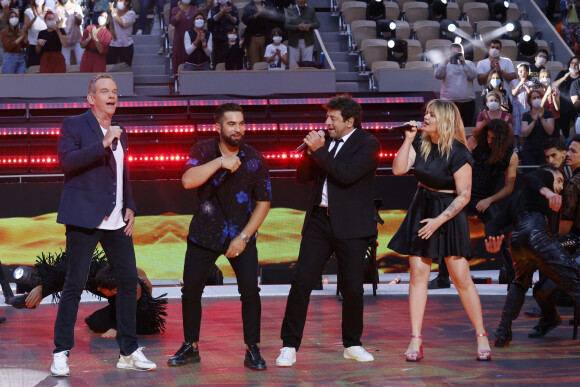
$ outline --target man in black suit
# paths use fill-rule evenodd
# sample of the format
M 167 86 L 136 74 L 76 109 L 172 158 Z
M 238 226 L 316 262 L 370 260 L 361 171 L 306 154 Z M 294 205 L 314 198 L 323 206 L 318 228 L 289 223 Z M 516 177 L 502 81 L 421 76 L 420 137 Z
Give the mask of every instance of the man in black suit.
M 292 366 L 296 361 L 296 353 L 301 343 L 311 291 L 320 280 L 323 268 L 332 252 L 336 253 L 339 270 L 339 288 L 343 297 L 342 328 L 342 338 L 345 349 L 342 357 L 359 361 L 373 361 L 374 357 L 363 349 L 360 339 L 363 329 L 363 268 L 365 253 L 370 239 L 376 236 L 375 206 L 373 201 L 375 173 L 379 160 L 380 145 L 376 138 L 360 128 L 361 108 L 355 100 L 345 97 L 335 97 L 326 104 L 329 140 L 317 132 L 310 132 L 304 141 L 308 147 L 297 169 L 297 179 L 299 183 L 313 182 L 310 200 L 302 232 L 302 238 L 295 275 L 288 298 L 281 334 L 283 347 L 276 362 L 277 366 Z
M 127 134 L 121 127 L 110 124 L 117 105 L 117 86 L 109 74 L 98 74 L 89 83 L 87 99 L 91 109 L 82 115 L 67 118 L 62 124 L 58 141 L 58 152 L 60 165 L 64 172 L 65 180 L 56 222 L 66 225 L 66 248 L 68 260 L 66 277 L 59 305 L 54 331 L 55 348 L 51 368 L 52 376 L 69 376 L 67 360 L 74 343 L 74 330 L 81 294 L 85 286 L 94 250 L 99 241 L 115 271 L 117 282 L 117 340 L 120 350 L 117 368 L 145 371 L 156 370 L 156 365 L 145 357 L 138 345 L 136 331 L 136 287 L 137 277 L 136 262 L 132 236 L 136 209 L 129 182 L 127 155 Z

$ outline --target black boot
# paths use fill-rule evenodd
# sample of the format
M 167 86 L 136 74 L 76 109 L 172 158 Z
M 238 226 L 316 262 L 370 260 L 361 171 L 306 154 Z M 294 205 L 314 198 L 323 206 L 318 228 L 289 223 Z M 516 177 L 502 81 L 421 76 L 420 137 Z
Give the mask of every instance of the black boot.
M 559 315 L 557 315 L 553 318 L 549 319 L 541 318 L 536 326 L 534 326 L 527 336 L 530 338 L 541 338 L 545 336 L 549 332 L 561 324 L 561 319 Z
M 437 289 L 450 288 L 450 281 L 449 276 L 444 276 L 440 274 L 428 283 L 428 289 Z
M 26 308 L 26 299 L 28 296 L 28 294 L 22 294 L 20 295 L 11 297 L 11 298 L 7 303 L 17 309 L 22 309 Z
M 248 346 L 245 357 L 244 364 L 247 367 L 254 370 L 263 370 L 267 369 L 266 363 L 262 356 L 261 356 L 259 348 L 256 344 L 253 344 Z
M 500 323 L 495 333 L 496 338 L 494 342 L 494 347 L 500 348 L 509 344 L 512 339 L 512 330 L 511 332 L 512 321 L 517 318 L 525 299 L 525 291 L 521 289 L 518 285 L 514 284 L 510 289 L 506 298 L 502 314 Z
M 10 304 L 10 300 L 14 295 L 8 281 L 6 279 L 4 275 L 2 264 L 0 261 L 0 286 L 2 290 L 6 304 Z
M 168 360 L 167 364 L 170 366 L 177 366 L 184 365 L 190 362 L 193 363 L 200 362 L 200 356 L 198 347 L 194 347 L 191 343 L 183 343 L 180 349 Z

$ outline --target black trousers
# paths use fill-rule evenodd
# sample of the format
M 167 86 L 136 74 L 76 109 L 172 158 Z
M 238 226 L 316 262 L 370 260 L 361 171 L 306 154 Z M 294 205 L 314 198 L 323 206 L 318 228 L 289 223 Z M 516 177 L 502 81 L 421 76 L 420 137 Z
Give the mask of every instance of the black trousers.
M 364 259 L 366 250 L 369 244 L 369 238 L 337 239 L 333 234 L 329 218 L 324 207 L 315 207 L 308 224 L 303 233 L 295 274 L 287 301 L 286 309 L 281 331 L 281 337 L 284 347 L 293 347 L 299 349 L 303 335 L 311 292 L 320 281 L 322 271 L 331 253 L 335 252 L 338 264 L 338 279 L 339 289 L 343 297 L 342 314 L 342 339 L 344 347 L 361 346 L 361 338 L 363 330 L 363 299 Z
M 214 268 L 215 263 L 221 253 L 204 248 L 188 240 L 187 249 L 185 257 L 182 294 L 182 306 L 184 337 L 186 342 L 194 343 L 199 341 L 200 329 L 202 312 L 201 301 L 203 290 L 210 271 Z M 260 343 L 261 304 L 257 279 L 258 269 L 258 253 L 255 241 L 251 241 L 237 258 L 228 259 L 235 273 L 242 304 L 242 318 L 245 344 L 250 345 Z
M 516 269 L 516 277 L 511 286 L 506 300 L 511 299 L 510 305 L 506 302 L 502 315 L 502 322 L 499 326 L 511 326 L 511 321 L 517 317 L 524 302 L 525 293 L 532 283 L 533 273 L 539 268 L 546 276 L 553 281 L 554 285 L 558 286 L 576 300 L 580 293 L 580 267 L 547 232 L 548 227 L 545 217 L 538 212 L 522 214 L 517 221 L 511 236 L 511 247 Z M 543 315 L 546 320 L 555 316 L 554 311 L 542 299 L 537 299 L 538 303 L 548 313 Z
M 107 52 L 106 57 L 106 64 L 113 64 L 125 62 L 130 66 L 132 66 L 132 62 L 134 54 L 134 45 L 132 44 L 127 47 L 114 47 L 110 46 Z
M 135 255 L 132 237 L 125 235 L 124 228 L 112 230 L 89 229 L 73 226 L 66 226 L 67 273 L 59 304 L 54 333 L 55 353 L 71 349 L 74 345 L 74 327 L 76 322 L 81 294 L 85 287 L 94 250 L 99 242 L 114 270 L 117 281 L 116 311 L 117 317 L 117 334 L 116 339 L 122 355 L 128 355 L 134 352 L 138 347 L 136 331 L 136 291 L 137 275 Z
M 104 333 L 111 329 L 116 329 L 116 308 L 110 304 L 105 307 L 96 311 L 84 319 L 86 323 L 92 331 L 99 333 Z

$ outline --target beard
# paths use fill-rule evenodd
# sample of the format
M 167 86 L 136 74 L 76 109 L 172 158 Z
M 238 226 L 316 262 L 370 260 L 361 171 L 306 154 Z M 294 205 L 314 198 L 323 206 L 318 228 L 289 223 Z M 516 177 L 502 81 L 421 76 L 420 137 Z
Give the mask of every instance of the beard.
M 234 147 L 238 147 L 242 144 L 243 140 L 243 135 L 241 135 L 239 139 L 233 139 L 232 137 L 228 137 L 220 134 L 221 138 L 229 145 Z

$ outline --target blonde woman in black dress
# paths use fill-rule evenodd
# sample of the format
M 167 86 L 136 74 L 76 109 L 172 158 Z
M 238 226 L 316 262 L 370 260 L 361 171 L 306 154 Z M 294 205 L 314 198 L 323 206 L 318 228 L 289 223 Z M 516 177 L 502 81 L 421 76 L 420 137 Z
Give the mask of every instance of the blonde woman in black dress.
M 463 305 L 476 330 L 477 346 L 476 360 L 491 360 L 491 351 L 483 323 L 480 299 L 476 288 L 471 278 L 468 260 L 473 254 L 466 214 L 462 209 L 470 202 L 473 160 L 466 146 L 465 131 L 457 108 L 451 101 L 433 100 L 427 104 L 424 120 L 423 134 L 416 137 L 417 131 L 416 122 L 412 121 L 413 130 L 405 132 L 405 139 L 393 163 L 393 174 L 398 175 L 406 174 L 414 165 L 414 174 L 419 183 L 414 199 L 402 224 L 387 247 L 401 254 L 409 256 L 410 268 L 409 298 L 411 327 L 411 340 L 406 355 L 407 361 L 419 361 L 423 356 L 421 331 L 426 303 L 428 282 L 433 259 L 445 259 L 452 280 L 457 289 Z

